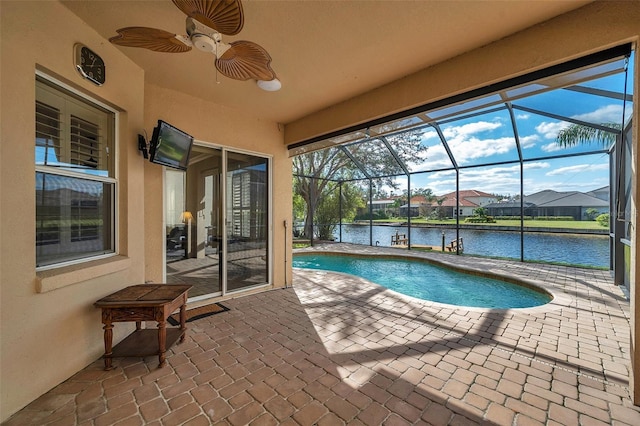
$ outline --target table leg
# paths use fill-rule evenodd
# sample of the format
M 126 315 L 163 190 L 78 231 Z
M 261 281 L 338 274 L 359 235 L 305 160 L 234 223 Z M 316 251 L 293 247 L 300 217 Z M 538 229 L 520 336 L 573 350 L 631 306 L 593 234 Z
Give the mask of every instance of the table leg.
M 109 370 L 113 369 L 112 364 L 112 354 L 113 324 L 109 321 L 105 323 L 104 328 L 104 333 L 105 355 L 104 353 L 105 370 Z
M 158 321 L 158 333 L 159 355 L 159 364 L 158 368 L 162 368 L 165 364 L 166 338 L 166 320 Z
M 183 343 L 185 339 L 186 335 L 186 303 L 183 303 L 180 308 L 180 328 L 182 332 L 182 334 L 180 339 L 180 343 Z

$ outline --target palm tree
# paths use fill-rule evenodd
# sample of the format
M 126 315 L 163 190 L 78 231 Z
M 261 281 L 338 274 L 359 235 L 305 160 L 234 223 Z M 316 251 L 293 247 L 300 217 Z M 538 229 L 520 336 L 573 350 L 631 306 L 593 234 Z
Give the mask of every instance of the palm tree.
M 599 143 L 602 147 L 607 148 L 615 143 L 618 135 L 614 132 L 607 131 L 600 128 L 596 128 L 584 125 L 572 124 L 570 126 L 560 131 L 556 137 L 556 141 L 561 147 L 566 148 L 572 147 L 578 145 L 584 144 Z M 596 219 L 602 226 L 607 226 L 609 222 L 609 214 L 602 214 Z M 618 123 L 609 123 L 601 123 L 600 126 L 607 127 L 617 130 L 621 130 L 622 126 Z
M 612 145 L 616 140 L 616 133 L 604 130 L 600 128 L 595 128 L 590 126 L 575 124 L 571 124 L 570 126 L 563 129 L 559 132 L 556 138 L 556 141 L 561 147 L 566 148 L 572 147 L 578 145 L 582 145 L 594 143 L 598 143 L 606 148 Z M 621 130 L 621 125 L 618 123 L 603 123 L 599 126 L 608 127 L 617 130 Z

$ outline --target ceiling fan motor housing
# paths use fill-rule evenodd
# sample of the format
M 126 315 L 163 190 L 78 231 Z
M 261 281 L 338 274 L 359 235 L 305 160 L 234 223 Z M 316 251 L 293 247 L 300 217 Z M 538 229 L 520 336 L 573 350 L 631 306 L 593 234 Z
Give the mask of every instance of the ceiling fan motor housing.
M 205 52 L 214 53 L 216 50 L 216 42 L 210 37 L 204 34 L 194 34 L 191 38 L 193 45 L 198 49 Z

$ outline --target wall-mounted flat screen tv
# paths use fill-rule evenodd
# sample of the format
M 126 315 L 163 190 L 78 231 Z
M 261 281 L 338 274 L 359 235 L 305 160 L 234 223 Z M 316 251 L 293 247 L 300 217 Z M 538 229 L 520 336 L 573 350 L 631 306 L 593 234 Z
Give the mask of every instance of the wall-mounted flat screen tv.
M 193 137 L 188 134 L 159 119 L 157 126 L 154 130 L 150 145 L 150 162 L 181 170 L 186 170 L 188 165 L 191 149 L 193 142 Z

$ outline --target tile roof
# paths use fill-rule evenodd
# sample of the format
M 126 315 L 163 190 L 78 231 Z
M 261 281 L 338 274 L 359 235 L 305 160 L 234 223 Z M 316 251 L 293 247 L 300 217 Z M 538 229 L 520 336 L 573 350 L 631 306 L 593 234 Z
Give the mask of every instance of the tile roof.
M 533 203 L 540 207 L 565 207 L 569 206 L 592 207 L 605 207 L 610 204 L 606 201 L 581 192 L 575 191 L 560 192 L 552 190 L 544 190 L 524 197 L 524 201 Z

